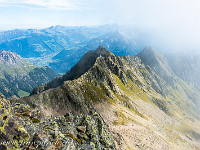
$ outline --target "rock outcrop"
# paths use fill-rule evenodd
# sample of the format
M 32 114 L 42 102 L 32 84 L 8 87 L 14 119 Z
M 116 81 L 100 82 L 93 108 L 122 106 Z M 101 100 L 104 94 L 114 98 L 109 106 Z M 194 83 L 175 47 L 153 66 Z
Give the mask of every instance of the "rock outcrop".
M 71 113 L 67 113 L 63 116 L 56 117 L 54 116 L 44 117 L 38 109 L 32 109 L 29 105 L 12 102 L 12 104 L 8 102 L 3 95 L 0 95 L 0 100 L 1 104 L 0 109 L 0 114 L 1 118 L 0 123 L 1 123 L 0 130 L 0 145 L 1 149 L 58 149 L 68 149 L 72 150 L 83 149 L 115 149 L 115 146 L 113 138 L 109 131 L 107 126 L 99 114 L 95 110 L 91 109 L 87 115 L 83 114 L 79 114 L 78 116 L 75 116 Z

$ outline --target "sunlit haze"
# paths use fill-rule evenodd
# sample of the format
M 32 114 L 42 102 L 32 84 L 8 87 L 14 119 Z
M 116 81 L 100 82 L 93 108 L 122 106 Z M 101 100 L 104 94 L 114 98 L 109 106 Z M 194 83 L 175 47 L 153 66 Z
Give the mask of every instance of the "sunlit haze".
M 199 8 L 200 2 L 196 0 L 169 0 L 165 1 L 159 0 L 111 0 L 108 1 L 104 0 L 63 0 L 0 0 L 0 30 L 6 30 L 20 28 L 18 29 L 31 28 L 44 28 L 57 25 L 70 26 L 96 25 L 111 24 L 115 23 L 122 25 L 129 26 L 143 30 L 151 34 L 155 43 L 165 43 L 165 47 L 168 49 L 175 49 L 194 50 L 198 51 L 200 47 L 199 41 L 200 37 L 200 10 Z

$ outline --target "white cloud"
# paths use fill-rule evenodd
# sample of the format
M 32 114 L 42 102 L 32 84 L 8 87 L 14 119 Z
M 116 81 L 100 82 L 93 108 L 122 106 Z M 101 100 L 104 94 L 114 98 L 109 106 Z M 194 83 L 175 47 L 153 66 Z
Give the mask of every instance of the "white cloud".
M 77 10 L 84 9 L 84 8 L 80 0 L 0 0 L 0 7 L 30 7 L 29 5 L 34 5 L 40 7 L 58 10 Z
M 199 43 L 200 35 L 200 10 L 199 8 L 200 4 L 200 0 L 109 0 L 107 8 L 110 8 L 107 14 L 107 20 L 121 24 L 126 25 L 130 25 L 141 28 L 143 30 L 148 31 L 152 31 L 151 34 L 156 36 L 155 44 L 156 43 L 166 42 L 165 47 L 169 47 L 172 49 L 198 49 L 200 52 L 200 41 Z

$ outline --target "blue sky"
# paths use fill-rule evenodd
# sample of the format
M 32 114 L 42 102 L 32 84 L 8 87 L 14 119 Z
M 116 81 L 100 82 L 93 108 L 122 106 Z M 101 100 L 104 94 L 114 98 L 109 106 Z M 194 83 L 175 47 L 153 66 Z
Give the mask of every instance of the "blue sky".
M 44 28 L 57 25 L 71 26 L 94 25 L 112 24 L 116 23 L 120 25 L 126 25 L 143 29 L 145 31 L 151 32 L 151 34 L 155 36 L 155 42 L 165 41 L 167 46 L 171 45 L 172 49 L 179 44 L 179 49 L 198 49 L 200 52 L 200 1 L 198 0 L 0 0 L 0 31 L 5 30 L 13 29 Z
M 56 25 L 95 25 L 116 23 L 121 24 L 138 26 L 151 27 L 159 27 L 164 28 L 168 26 L 175 28 L 179 25 L 182 28 L 192 27 L 193 28 L 198 28 L 200 24 L 199 18 L 200 16 L 200 2 L 197 0 L 0 0 L 0 30 L 10 29 L 17 28 L 41 28 Z
M 153 34 L 159 34 L 156 36 L 168 40 L 175 37 L 176 39 L 176 43 L 188 42 L 188 38 L 193 40 L 189 43 L 199 43 L 200 35 L 200 4 L 199 0 L 0 0 L 0 30 L 4 30 L 20 28 L 43 28 L 52 26 L 57 25 L 74 26 L 89 25 L 96 25 L 109 24 L 116 23 L 122 25 L 126 25 L 143 28 L 143 29 L 148 30 L 156 29 L 156 32 Z
M 93 25 L 104 24 L 106 13 L 106 8 L 100 0 L 0 0 L 0 30 L 10 29 L 17 28 L 41 28 L 50 26 L 55 25 Z

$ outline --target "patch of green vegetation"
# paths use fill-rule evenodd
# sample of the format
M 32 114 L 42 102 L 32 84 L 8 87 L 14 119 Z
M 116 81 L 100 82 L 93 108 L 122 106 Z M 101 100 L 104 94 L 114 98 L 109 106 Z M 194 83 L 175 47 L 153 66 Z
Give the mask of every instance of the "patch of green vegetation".
M 35 123 L 40 123 L 41 121 L 41 119 L 33 118 L 32 117 L 32 122 Z
M 126 78 L 127 82 L 128 85 L 126 87 L 119 78 L 114 73 L 113 75 L 120 89 L 127 95 L 135 99 L 140 99 L 146 102 L 152 103 L 151 102 L 151 101 L 148 95 L 147 96 L 147 92 L 146 94 L 143 89 L 140 88 L 128 78 Z
M 18 90 L 18 95 L 20 98 L 25 97 L 30 95 L 31 94 L 22 90 L 20 90 L 19 92 Z
M 85 90 L 85 92 L 83 92 L 83 95 L 86 100 L 97 102 L 101 102 L 103 100 L 107 99 L 107 96 L 106 98 L 105 93 L 103 89 L 99 87 L 95 86 L 92 84 L 86 81 L 84 81 L 82 85 L 83 90 Z
M 130 121 L 123 113 L 122 111 L 116 111 L 115 114 L 118 119 L 119 120 L 114 120 L 113 124 L 116 125 L 124 125 L 129 123 Z

